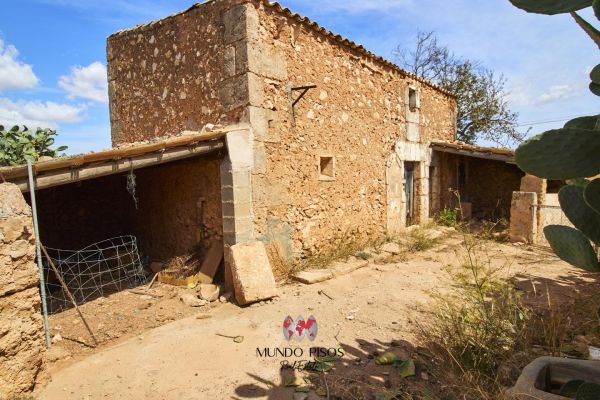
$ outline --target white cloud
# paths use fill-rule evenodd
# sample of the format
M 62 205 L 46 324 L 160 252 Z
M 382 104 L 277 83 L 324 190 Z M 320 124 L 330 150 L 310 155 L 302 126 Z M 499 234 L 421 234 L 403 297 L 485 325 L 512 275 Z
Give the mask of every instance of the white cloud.
M 9 127 L 16 125 L 26 125 L 32 129 L 39 127 L 56 129 L 59 123 L 74 123 L 82 121 L 85 106 L 75 106 L 47 101 L 48 102 L 34 101 L 15 101 L 5 98 L 0 98 L 0 124 Z
M 547 91 L 540 95 L 537 99 L 536 104 L 543 104 L 565 99 L 574 96 L 578 92 L 577 88 L 571 85 L 555 85 L 550 87 Z
M 77 98 L 82 98 L 91 100 L 102 103 L 108 103 L 108 87 L 106 66 L 100 62 L 95 62 L 85 67 L 78 66 L 72 67 L 70 75 L 61 76 L 58 83 L 59 87 L 65 90 L 68 94 L 68 98 L 72 99 Z
M 38 85 L 39 80 L 35 74 L 34 74 L 32 66 L 24 63 L 18 60 L 19 52 L 13 45 L 8 45 L 2 40 L 0 40 L 0 90 L 13 89 L 23 89 L 32 88 Z

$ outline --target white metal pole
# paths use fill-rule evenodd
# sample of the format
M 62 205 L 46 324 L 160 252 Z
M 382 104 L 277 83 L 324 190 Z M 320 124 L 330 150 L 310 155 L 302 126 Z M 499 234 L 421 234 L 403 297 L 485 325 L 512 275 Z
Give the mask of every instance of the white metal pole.
M 38 268 L 40 283 L 40 288 L 45 334 L 47 347 L 51 348 L 51 340 L 48 321 L 48 314 L 46 293 L 44 273 L 41 252 L 41 245 L 39 231 L 37 209 L 35 191 L 34 175 L 33 174 L 32 162 L 28 160 L 29 190 L 30 194 L 34 225 L 34 230 L 36 245 L 36 253 Z

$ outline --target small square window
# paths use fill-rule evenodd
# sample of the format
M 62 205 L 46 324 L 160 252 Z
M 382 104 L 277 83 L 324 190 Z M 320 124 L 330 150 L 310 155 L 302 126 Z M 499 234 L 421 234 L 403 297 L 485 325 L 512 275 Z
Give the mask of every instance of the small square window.
M 416 89 L 412 88 L 409 88 L 409 107 L 412 112 L 418 108 L 417 93 Z
M 335 158 L 332 156 L 319 156 L 319 180 L 335 180 Z

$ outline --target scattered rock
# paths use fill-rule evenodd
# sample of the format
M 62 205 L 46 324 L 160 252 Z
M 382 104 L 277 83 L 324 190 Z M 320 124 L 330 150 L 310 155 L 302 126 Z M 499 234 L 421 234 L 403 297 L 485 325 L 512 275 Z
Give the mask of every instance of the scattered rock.
M 208 302 L 204 300 L 200 299 L 196 295 L 192 293 L 187 292 L 180 295 L 180 300 L 186 305 L 192 307 L 200 307 L 206 305 Z
M 228 293 L 224 293 L 221 297 L 220 295 L 219 301 L 222 303 L 226 303 L 231 301 L 233 297 L 233 294 L 229 292 L 226 292 Z
M 429 229 L 424 232 L 425 237 L 431 240 L 437 240 L 443 237 L 444 236 L 444 232 L 437 230 L 436 230 Z
M 212 317 L 210 314 L 207 314 L 204 313 L 196 315 L 196 319 L 202 320 L 204 319 L 208 319 Z
M 63 338 L 60 334 L 56 334 L 52 339 L 52 344 L 55 344 L 60 342 L 64 339 Z
M 348 315 L 347 317 L 346 315 L 346 319 L 350 321 L 355 319 L 356 318 L 352 315 Z
M 66 349 L 60 346 L 52 346 L 46 353 L 46 360 L 49 362 L 56 362 L 70 357 L 71 353 Z
M 355 258 L 345 263 L 337 262 L 332 265 L 332 272 L 335 277 L 346 275 L 351 273 L 361 268 L 368 266 L 369 262 L 365 260 L 360 260 Z
M 381 247 L 381 250 L 385 252 L 389 253 L 393 255 L 397 255 L 402 253 L 402 250 L 400 246 L 396 243 L 390 242 L 391 243 L 387 243 Z
M 219 299 L 220 291 L 219 286 L 212 284 L 200 284 L 197 289 L 198 293 L 199 291 L 200 298 L 209 302 L 217 301 Z
M 332 272 L 328 270 L 309 270 L 305 271 L 302 271 L 294 275 L 294 279 L 302 283 L 307 284 L 313 284 L 329 280 L 333 278 L 334 276 Z

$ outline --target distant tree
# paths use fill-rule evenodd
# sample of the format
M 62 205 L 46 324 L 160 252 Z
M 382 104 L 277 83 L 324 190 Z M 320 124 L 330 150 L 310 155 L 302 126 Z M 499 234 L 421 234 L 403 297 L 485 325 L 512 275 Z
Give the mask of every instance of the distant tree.
M 426 32 L 418 31 L 416 38 L 415 48 L 409 49 L 400 46 L 394 51 L 398 62 L 403 68 L 435 83 L 457 96 L 457 134 L 458 140 L 473 144 L 480 139 L 490 141 L 502 146 L 520 143 L 524 138 L 526 134 L 517 130 L 518 114 L 510 110 L 506 98 L 507 94 L 505 90 L 506 79 L 502 75 L 496 76 L 494 72 L 481 66 L 479 62 L 460 58 L 456 56 L 445 46 L 439 44 L 434 32 Z
M 58 135 L 54 130 L 38 128 L 35 133 L 29 130 L 26 126 L 21 130 L 19 126 L 14 126 L 9 131 L 0 125 L 0 166 L 5 166 L 20 165 L 25 163 L 29 160 L 34 161 L 38 160 L 41 156 L 52 157 L 57 157 L 59 153 L 66 150 L 68 146 L 63 146 L 53 149 L 51 147 L 55 141 L 54 136 Z

